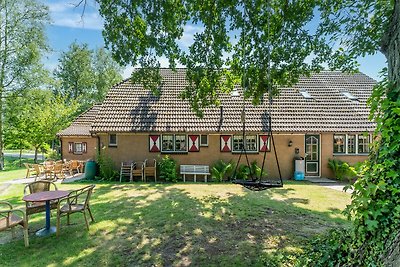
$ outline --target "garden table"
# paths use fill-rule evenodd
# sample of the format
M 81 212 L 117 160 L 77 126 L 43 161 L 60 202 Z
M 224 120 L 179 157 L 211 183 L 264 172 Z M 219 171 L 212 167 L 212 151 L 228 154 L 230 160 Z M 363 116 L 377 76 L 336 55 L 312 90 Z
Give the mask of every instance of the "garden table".
M 56 232 L 56 227 L 51 227 L 50 224 L 50 201 L 57 200 L 64 197 L 68 196 L 69 192 L 70 191 L 56 190 L 54 191 L 44 191 L 30 194 L 23 197 L 23 200 L 29 202 L 41 202 L 45 201 L 46 209 L 46 223 L 45 228 L 40 229 L 36 233 L 37 236 L 46 236 Z

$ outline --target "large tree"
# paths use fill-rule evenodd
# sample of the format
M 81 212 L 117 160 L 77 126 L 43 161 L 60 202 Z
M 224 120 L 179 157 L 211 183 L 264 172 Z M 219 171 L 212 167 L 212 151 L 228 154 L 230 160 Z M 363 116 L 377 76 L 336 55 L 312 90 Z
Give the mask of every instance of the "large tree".
M 111 86 L 122 80 L 121 72 L 121 68 L 112 58 L 109 52 L 102 48 L 98 49 L 94 51 L 88 48 L 88 44 L 78 44 L 75 42 L 70 45 L 68 52 L 63 52 L 59 60 L 59 64 L 57 68 L 54 72 L 55 76 L 60 83 L 55 89 L 56 94 L 66 97 L 67 101 L 73 101 L 78 100 L 81 104 L 81 110 L 85 110 L 95 103 L 102 101 Z
M 158 57 L 165 56 L 173 68 L 177 62 L 187 67 L 189 84 L 183 96 L 190 100 L 193 109 L 198 112 L 207 105 L 217 103 L 218 93 L 231 89 L 236 76 L 245 87 L 246 94 L 257 102 L 264 93 L 273 92 L 277 88 L 295 83 L 300 76 L 321 69 L 326 63 L 329 67 L 349 71 L 357 69 L 357 57 L 381 52 L 387 59 L 387 80 L 376 87 L 371 105 L 380 137 L 370 158 L 369 170 L 363 179 L 356 183 L 349 212 L 354 220 L 355 229 L 352 243 L 345 247 L 349 248 L 348 264 L 363 265 L 390 259 L 395 254 L 391 248 L 398 246 L 400 238 L 398 227 L 400 223 L 400 140 L 400 0 L 300 0 L 296 1 L 266 0 L 223 1 L 207 0 L 156 0 L 152 1 L 98 0 L 101 14 L 105 20 L 104 37 L 114 56 L 122 64 L 141 65 L 143 69 L 135 73 L 135 77 L 153 90 L 157 90 L 160 79 Z M 187 24 L 197 25 L 200 31 L 194 35 L 193 43 L 185 50 L 178 45 Z
M 34 148 L 35 152 L 35 163 L 37 160 L 37 155 L 40 149 L 47 147 L 49 143 L 55 139 L 56 133 L 68 125 L 72 120 L 77 111 L 78 105 L 76 102 L 65 103 L 65 99 L 59 96 L 54 95 L 51 90 L 39 89 L 26 89 L 23 93 L 7 99 L 7 111 L 5 114 L 6 127 L 5 128 L 5 133 L 7 144 L 12 145 L 17 145 L 18 148 L 25 148 L 22 146 L 27 145 Z
M 49 22 L 48 8 L 42 4 L 35 0 L 0 0 L 0 115 L 0 167 L 2 170 L 3 146 L 3 99 L 11 92 L 22 90 L 33 84 L 32 81 L 38 80 L 36 76 L 40 73 L 40 64 L 39 64 L 42 52 L 47 48 L 44 27 Z

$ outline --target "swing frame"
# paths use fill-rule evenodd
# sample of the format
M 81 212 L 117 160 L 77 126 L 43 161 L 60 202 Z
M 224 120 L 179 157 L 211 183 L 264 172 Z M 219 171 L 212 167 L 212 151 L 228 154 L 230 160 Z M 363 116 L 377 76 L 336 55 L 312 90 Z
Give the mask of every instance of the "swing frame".
M 243 89 L 243 105 L 241 117 L 242 122 L 243 126 L 242 130 L 243 142 L 243 146 L 238 159 L 232 178 L 233 178 L 232 183 L 241 185 L 251 190 L 256 191 L 266 190 L 266 189 L 283 187 L 283 182 L 279 163 L 272 131 L 271 115 L 272 97 L 271 70 L 270 72 L 271 65 L 270 56 L 270 42 L 268 42 L 268 55 L 267 53 L 268 61 L 268 96 L 269 100 L 268 117 L 268 136 L 267 143 L 271 139 L 273 148 L 279 174 L 279 180 L 274 181 L 269 179 L 263 179 L 262 177 L 264 169 L 267 149 L 264 152 L 263 160 L 261 170 L 260 177 L 253 176 L 248 157 L 247 152 L 245 145 L 246 136 L 245 115 L 246 115 L 245 110 L 245 72 L 242 77 Z M 250 174 L 251 180 L 240 180 L 236 179 L 237 170 L 243 153 L 245 154 L 247 165 L 250 170 Z M 268 12 L 267 23 L 267 30 L 269 36 L 270 26 L 270 17 Z M 251 18 L 246 13 L 246 6 L 244 9 L 244 16 L 248 16 L 251 22 Z M 243 55 L 245 55 L 245 47 L 243 44 Z M 269 7 L 269 1 L 267 1 L 268 9 Z

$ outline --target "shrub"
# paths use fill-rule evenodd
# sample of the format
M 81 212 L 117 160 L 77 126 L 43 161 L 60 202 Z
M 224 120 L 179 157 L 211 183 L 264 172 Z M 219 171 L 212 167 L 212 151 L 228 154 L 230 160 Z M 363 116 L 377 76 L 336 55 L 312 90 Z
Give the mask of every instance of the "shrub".
M 50 150 L 46 155 L 46 159 L 56 160 L 60 160 L 61 159 L 61 155 L 58 151 L 54 150 Z
M 166 155 L 167 156 L 165 156 L 158 160 L 159 178 L 163 179 L 168 182 L 177 182 L 178 180 L 178 176 L 176 170 L 177 166 L 175 160 Z
M 99 166 L 99 170 L 100 178 L 102 178 L 104 180 L 110 181 L 114 180 L 118 177 L 118 173 L 115 169 L 114 167 L 115 165 L 112 159 L 109 155 L 98 154 L 97 159 L 97 163 Z
M 336 159 L 328 159 L 328 167 L 332 170 L 334 174 L 336 179 L 341 180 L 345 179 L 346 178 L 350 180 L 358 175 L 357 174 L 356 168 L 351 166 L 346 162 Z
M 238 179 L 246 180 L 252 178 L 266 177 L 267 176 L 267 172 L 263 170 L 262 176 L 261 173 L 261 168 L 262 167 L 258 166 L 257 161 L 254 161 L 250 163 L 250 168 L 249 166 L 245 164 L 241 164 L 238 168 L 237 170 L 236 177 Z
M 311 240 L 309 245 L 305 249 L 302 257 L 299 257 L 298 261 L 296 262 L 296 266 L 306 267 L 307 266 L 354 266 L 348 263 L 351 263 L 352 249 L 350 244 L 353 238 L 351 230 L 345 229 L 333 229 L 327 233 L 316 237 Z
M 234 169 L 234 164 L 231 160 L 227 163 L 221 160 L 219 160 L 212 166 L 211 173 L 211 178 L 214 180 L 212 181 L 221 182 L 224 180 L 228 179 Z

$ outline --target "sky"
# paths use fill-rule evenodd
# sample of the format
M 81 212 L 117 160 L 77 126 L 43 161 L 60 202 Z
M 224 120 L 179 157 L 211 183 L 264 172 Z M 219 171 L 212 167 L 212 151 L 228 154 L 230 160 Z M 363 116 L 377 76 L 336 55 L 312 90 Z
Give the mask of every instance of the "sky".
M 57 65 L 61 53 L 67 51 L 70 44 L 75 41 L 78 43 L 87 43 L 91 49 L 101 48 L 105 46 L 104 40 L 102 36 L 103 21 L 97 10 L 96 4 L 91 0 L 89 0 L 82 20 L 82 7 L 75 8 L 74 4 L 79 3 L 80 0 L 40 0 L 49 7 L 52 24 L 46 27 L 47 36 L 49 44 L 52 50 L 44 59 L 44 64 L 49 70 L 53 70 Z M 379 73 L 382 68 L 386 66 L 385 59 L 381 53 L 377 53 L 376 55 L 359 58 L 359 67 L 360 71 L 377 80 L 381 80 Z M 187 25 L 183 36 L 179 43 L 180 47 L 188 47 L 192 42 L 194 33 L 202 28 L 195 25 Z M 125 78 L 129 77 L 134 67 L 129 66 L 124 68 L 123 77 Z M 168 67 L 168 61 L 164 58 L 160 58 L 161 67 Z

